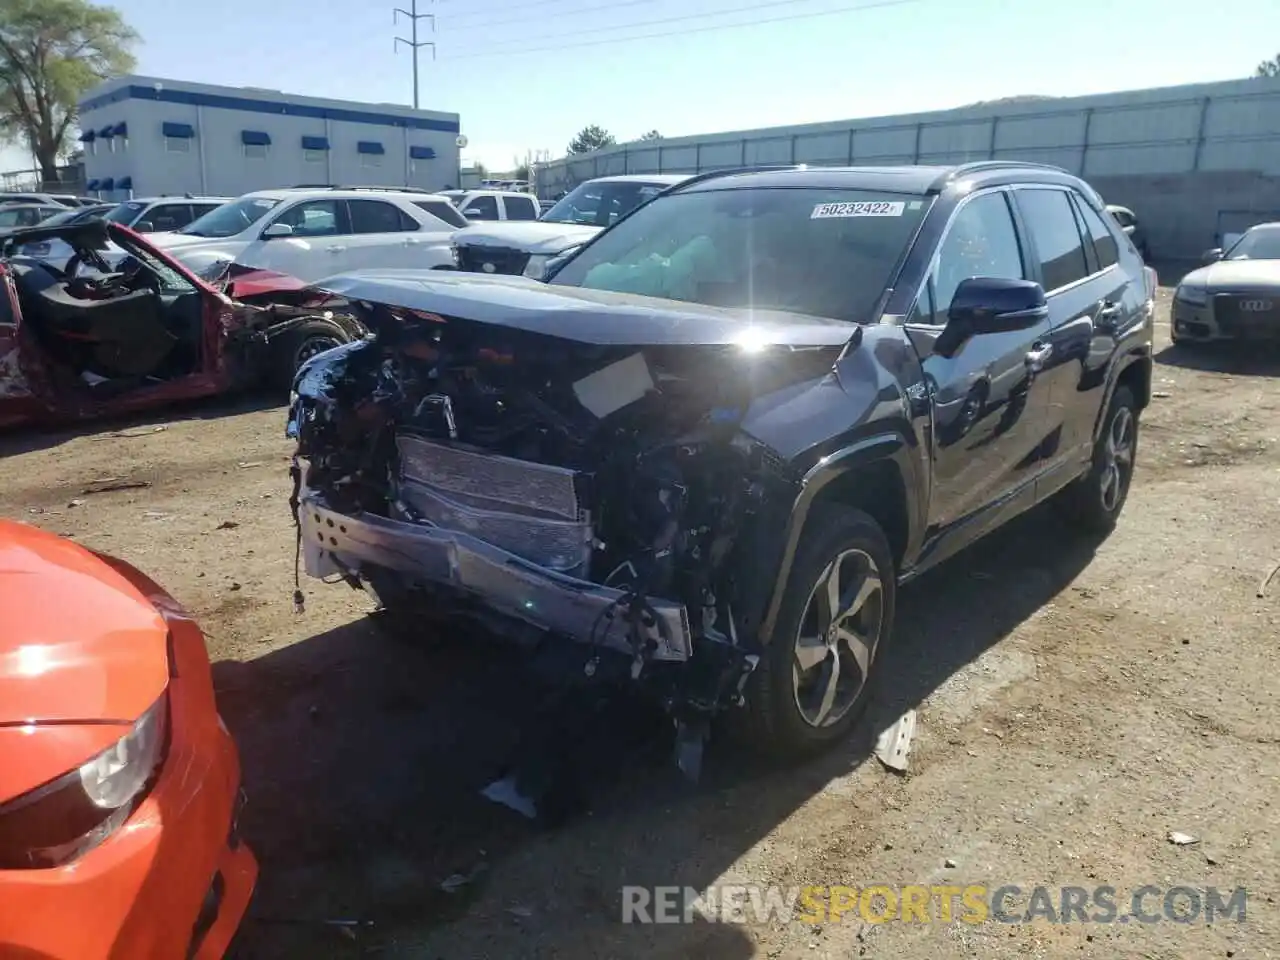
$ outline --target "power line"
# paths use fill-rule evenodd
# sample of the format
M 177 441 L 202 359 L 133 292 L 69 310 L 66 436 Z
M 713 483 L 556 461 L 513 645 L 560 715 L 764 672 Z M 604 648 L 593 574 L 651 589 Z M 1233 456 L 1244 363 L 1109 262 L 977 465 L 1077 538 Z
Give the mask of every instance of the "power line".
M 509 23 L 543 19 L 547 14 L 539 12 L 529 16 L 509 17 L 487 20 L 474 24 L 468 23 L 460 28 L 453 27 L 454 19 L 451 17 L 443 22 L 448 27 L 450 33 L 471 31 L 482 28 L 505 25 Z M 619 0 L 621 1 L 578 8 L 572 8 L 555 12 L 555 16 L 572 15 L 617 9 L 624 7 L 635 6 L 654 2 L 654 0 Z M 537 2 L 522 5 L 516 8 L 517 10 L 526 8 L 566 2 L 568 0 L 537 0 Z
M 419 109 L 419 70 L 418 51 L 422 46 L 431 46 L 433 59 L 435 59 L 435 42 L 418 40 L 418 23 L 422 18 L 431 20 L 433 34 L 435 26 L 434 16 L 430 14 L 418 14 L 417 9 L 417 0 L 411 0 L 411 8 L 407 11 L 399 7 L 393 9 L 393 25 L 398 22 L 399 15 L 403 14 L 410 19 L 411 27 L 411 40 L 396 35 L 393 46 L 396 50 L 402 43 L 410 48 L 413 64 L 413 106 L 415 110 Z
M 685 35 L 766 25 L 784 22 L 797 21 L 883 8 L 902 6 L 920 2 L 920 0 L 878 0 L 878 2 L 850 5 L 822 11 L 751 20 L 746 22 L 661 31 L 645 34 L 535 47 L 524 47 L 442 58 L 450 61 L 554 51 L 600 45 L 662 38 L 674 35 Z M 632 27 L 678 22 L 709 16 L 787 5 L 810 0 L 775 0 L 769 3 L 712 14 L 688 15 L 656 21 L 625 25 Z M 536 39 L 548 39 L 555 36 L 571 36 L 575 33 L 542 35 Z M 600 32 L 596 29 L 577 32 L 582 33 Z

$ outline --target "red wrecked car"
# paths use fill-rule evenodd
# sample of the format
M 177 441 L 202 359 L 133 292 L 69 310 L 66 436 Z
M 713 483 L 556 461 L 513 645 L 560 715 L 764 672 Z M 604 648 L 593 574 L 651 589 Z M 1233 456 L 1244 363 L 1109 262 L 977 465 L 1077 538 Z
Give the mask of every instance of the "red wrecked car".
M 365 335 L 358 321 L 293 278 L 221 263 L 198 276 L 127 228 L 101 220 L 9 232 L 0 241 L 0 414 L 0 428 L 26 422 L 61 421 L 132 412 L 171 403 L 266 385 L 288 385 L 298 365 L 314 354 Z M 50 241 L 60 241 L 73 251 L 62 265 L 22 252 L 50 248 Z

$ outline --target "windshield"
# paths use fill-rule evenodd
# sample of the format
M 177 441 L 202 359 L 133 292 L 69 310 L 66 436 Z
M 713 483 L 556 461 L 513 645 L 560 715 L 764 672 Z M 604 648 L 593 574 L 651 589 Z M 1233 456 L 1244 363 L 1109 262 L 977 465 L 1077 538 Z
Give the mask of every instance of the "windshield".
M 200 237 L 223 238 L 237 235 L 262 218 L 271 209 L 281 202 L 278 198 L 246 197 L 225 204 L 209 212 L 176 231 L 181 234 Z
M 1269 225 L 1254 227 L 1245 232 L 1223 257 L 1228 260 L 1267 260 L 1280 259 L 1280 224 Z
M 669 195 L 645 207 L 586 246 L 554 275 L 550 283 L 665 298 L 719 307 L 785 311 L 854 322 L 867 322 L 931 202 L 923 196 L 878 192 L 806 188 L 765 188 L 699 191 Z
M 112 209 L 103 217 L 107 221 L 127 226 L 133 223 L 145 208 L 146 204 L 137 202 L 122 202 Z
M 608 226 L 641 203 L 650 199 L 666 188 L 667 184 L 637 182 L 589 181 L 580 185 L 557 202 L 541 217 L 542 221 L 603 226 Z

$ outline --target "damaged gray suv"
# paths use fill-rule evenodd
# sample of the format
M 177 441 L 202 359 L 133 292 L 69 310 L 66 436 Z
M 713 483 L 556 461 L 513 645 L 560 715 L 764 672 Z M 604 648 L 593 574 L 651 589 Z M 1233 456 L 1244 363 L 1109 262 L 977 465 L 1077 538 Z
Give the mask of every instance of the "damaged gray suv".
M 1136 456 L 1139 417 L 1150 397 L 1155 278 L 1090 186 L 1055 167 L 985 161 L 957 167 L 743 169 L 693 177 L 637 208 L 537 279 L 387 270 L 342 275 L 322 285 L 358 313 L 372 337 L 316 356 L 297 375 L 288 431 L 297 442 L 294 507 L 306 572 L 369 590 L 385 610 L 477 618 L 513 642 L 558 647 L 574 676 L 645 686 L 689 730 L 727 711 L 743 718 L 762 749 L 789 755 L 816 750 L 846 735 L 868 702 L 870 682 L 892 633 L 898 587 L 1038 502 L 1053 498 L 1083 531 L 1109 532 L 1124 505 Z

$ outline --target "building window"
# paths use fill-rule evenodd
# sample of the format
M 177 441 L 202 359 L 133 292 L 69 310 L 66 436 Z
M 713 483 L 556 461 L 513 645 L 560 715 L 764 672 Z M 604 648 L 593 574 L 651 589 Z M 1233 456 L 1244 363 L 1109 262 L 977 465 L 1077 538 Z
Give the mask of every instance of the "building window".
M 257 143 L 243 143 L 244 155 L 247 159 L 266 159 L 268 155 L 269 145 Z
M 360 154 L 361 166 L 365 168 L 375 168 L 381 166 L 383 157 L 379 154 L 369 153 Z
M 304 162 L 311 163 L 323 163 L 326 159 L 327 151 L 321 150 L 304 150 L 303 153 Z
M 185 137 L 165 137 L 165 151 L 171 153 L 190 153 L 190 139 Z

